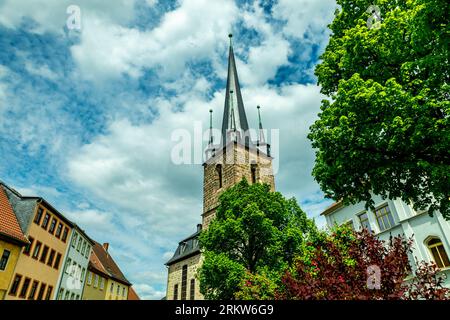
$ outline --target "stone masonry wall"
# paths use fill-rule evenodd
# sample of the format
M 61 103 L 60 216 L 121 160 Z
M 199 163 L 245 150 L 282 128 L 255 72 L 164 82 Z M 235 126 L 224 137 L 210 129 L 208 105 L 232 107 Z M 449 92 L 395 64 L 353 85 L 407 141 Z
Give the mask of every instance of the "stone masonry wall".
M 252 163 L 256 168 L 256 182 L 270 184 L 272 192 L 275 188 L 272 166 L 272 159 L 262 154 L 256 152 L 256 150 L 250 150 L 244 146 L 239 144 L 231 144 L 232 147 L 210 159 L 204 165 L 204 173 L 203 224 L 203 228 L 206 229 L 214 216 L 220 194 L 225 190 L 241 181 L 245 177 L 250 184 L 252 180 L 252 175 L 251 171 Z M 219 176 L 217 169 L 218 164 L 222 166 L 222 188 L 219 187 Z
M 191 279 L 195 279 L 195 294 L 194 296 L 195 300 L 203 300 L 203 297 L 199 289 L 199 282 L 196 276 L 197 271 L 202 259 L 201 254 L 196 255 L 189 258 L 178 262 L 169 266 L 168 277 L 168 283 L 166 300 L 173 300 L 174 296 L 174 288 L 175 284 L 178 284 L 178 299 L 179 301 L 181 296 L 182 274 L 182 268 L 184 265 L 188 265 L 187 276 L 187 282 L 186 297 L 188 301 L 190 299 Z

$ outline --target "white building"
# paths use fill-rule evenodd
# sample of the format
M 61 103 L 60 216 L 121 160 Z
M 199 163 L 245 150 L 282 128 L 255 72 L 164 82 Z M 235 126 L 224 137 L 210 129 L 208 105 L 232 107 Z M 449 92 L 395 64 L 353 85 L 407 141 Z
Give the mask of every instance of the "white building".
M 87 272 L 91 250 L 94 243 L 76 224 L 74 224 L 63 265 L 64 267 L 60 273 L 57 285 L 57 289 L 55 292 L 55 300 L 81 300 Z
M 435 212 L 432 218 L 429 216 L 427 211 L 417 212 L 409 205 L 399 199 L 395 200 L 383 199 L 379 196 L 372 196 L 375 203 L 375 210 L 365 210 L 363 201 L 354 205 L 345 206 L 340 202 L 335 203 L 325 210 L 322 214 L 326 219 L 328 226 L 345 224 L 349 224 L 356 230 L 366 227 L 371 230 L 382 240 L 389 240 L 390 235 L 394 236 L 401 235 L 413 239 L 412 256 L 419 261 L 435 262 L 437 265 L 447 277 L 445 285 L 450 287 L 450 263 L 449 259 L 450 249 L 450 222 L 445 220 L 440 212 Z

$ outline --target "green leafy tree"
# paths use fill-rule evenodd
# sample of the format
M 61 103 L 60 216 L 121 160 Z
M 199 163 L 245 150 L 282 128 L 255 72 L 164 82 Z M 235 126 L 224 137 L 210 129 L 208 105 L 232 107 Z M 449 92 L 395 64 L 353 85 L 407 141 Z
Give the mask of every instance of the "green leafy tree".
M 415 209 L 434 211 L 439 209 L 446 219 L 450 219 L 450 131 L 449 120 L 450 104 L 448 2 L 443 0 L 336 0 L 340 6 L 330 27 L 332 34 L 320 64 L 315 69 L 322 92 L 331 98 L 323 101 L 319 118 L 311 127 L 309 137 L 316 152 L 316 162 L 312 173 L 327 197 L 342 201 L 347 204 L 365 201 L 367 207 L 372 207 L 371 192 L 386 198 L 400 198 L 413 204 Z M 376 27 L 367 23 L 373 12 L 366 12 L 370 5 L 379 5 L 381 20 Z
M 270 292 L 280 280 L 281 270 L 285 269 L 293 261 L 295 256 L 301 253 L 301 248 L 305 238 L 317 231 L 314 222 L 308 218 L 298 205 L 294 199 L 286 199 L 278 192 L 271 192 L 269 186 L 264 184 L 255 184 L 249 185 L 245 179 L 241 182 L 227 190 L 220 196 L 216 216 L 207 229 L 200 234 L 200 245 L 205 258 L 199 273 L 200 281 L 200 290 L 206 299 L 220 299 L 251 298 L 252 294 L 248 290 L 237 295 L 245 285 L 246 281 L 261 273 L 261 277 L 256 277 L 259 283 L 263 284 L 266 292 L 258 296 L 270 297 Z M 269 277 L 267 285 L 262 281 L 263 277 Z

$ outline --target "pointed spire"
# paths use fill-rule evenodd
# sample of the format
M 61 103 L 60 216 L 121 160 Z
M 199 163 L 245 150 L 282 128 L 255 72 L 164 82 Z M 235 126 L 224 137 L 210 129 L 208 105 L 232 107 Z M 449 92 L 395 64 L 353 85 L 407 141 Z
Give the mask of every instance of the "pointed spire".
M 225 100 L 224 113 L 222 125 L 222 144 L 225 145 L 228 139 L 228 132 L 235 132 L 232 137 L 243 137 L 249 128 L 242 98 L 238 77 L 232 42 L 232 34 L 229 34 L 230 43 L 229 48 L 228 69 L 227 84 Z
M 258 145 L 262 144 L 260 143 L 265 143 L 265 139 L 263 129 L 261 118 L 260 110 L 260 106 L 259 105 L 257 106 L 258 114 L 259 128 L 259 132 Z

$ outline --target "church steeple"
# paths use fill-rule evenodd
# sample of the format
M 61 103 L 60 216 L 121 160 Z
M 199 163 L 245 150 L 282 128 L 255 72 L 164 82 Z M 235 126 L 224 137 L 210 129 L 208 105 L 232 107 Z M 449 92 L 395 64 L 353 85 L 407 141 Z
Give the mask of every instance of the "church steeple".
M 238 141 L 243 138 L 246 133 L 248 132 L 249 128 L 243 102 L 238 77 L 232 42 L 232 34 L 229 34 L 230 42 L 229 49 L 228 68 L 227 85 L 226 90 L 224 112 L 222 126 L 222 145 L 226 145 L 230 140 Z M 248 138 L 247 140 L 245 144 L 248 144 Z

